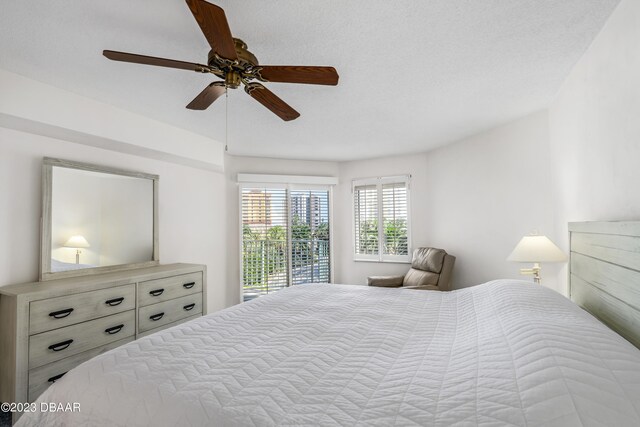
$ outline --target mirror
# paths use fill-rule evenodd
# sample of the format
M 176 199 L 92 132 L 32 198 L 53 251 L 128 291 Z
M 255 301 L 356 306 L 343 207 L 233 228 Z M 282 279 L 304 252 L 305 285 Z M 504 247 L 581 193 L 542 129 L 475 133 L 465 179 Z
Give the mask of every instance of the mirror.
M 158 176 L 106 167 L 45 157 L 43 164 L 43 191 L 40 280 L 45 280 L 136 268 L 158 264 L 157 202 Z

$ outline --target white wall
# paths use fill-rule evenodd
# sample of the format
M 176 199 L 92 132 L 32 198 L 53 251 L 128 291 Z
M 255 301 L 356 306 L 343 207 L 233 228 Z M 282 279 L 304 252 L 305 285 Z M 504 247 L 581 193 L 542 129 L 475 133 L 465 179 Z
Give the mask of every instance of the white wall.
M 57 168 L 52 180 L 52 199 L 51 258 L 60 262 L 74 264 L 76 259 L 76 249 L 63 246 L 71 236 L 82 235 L 92 247 L 81 249 L 80 263 L 96 266 L 100 265 L 100 254 L 102 250 L 102 204 L 100 195 L 101 179 L 95 174 L 84 171 L 73 171 L 65 168 Z M 79 174 L 84 179 L 78 179 Z M 78 176 L 72 173 L 77 172 Z
M 340 185 L 336 192 L 336 280 L 343 283 L 364 284 L 367 276 L 382 274 L 402 274 L 408 270 L 407 264 L 355 262 L 352 256 L 352 205 L 351 180 L 359 178 L 411 174 L 411 221 L 412 247 L 431 246 L 443 248 L 457 257 L 453 280 L 454 288 L 470 286 L 498 278 L 519 278 L 520 265 L 507 262 L 506 258 L 522 236 L 536 229 L 555 240 L 553 216 L 548 139 L 548 125 L 546 112 L 540 112 L 487 132 L 429 152 L 407 156 L 340 163 Z M 548 271 L 545 282 L 547 286 L 554 287 L 557 268 L 545 267 Z
M 73 142 L 80 144 L 158 159 L 211 170 L 222 171 L 224 153 L 223 144 L 209 138 L 124 110 L 0 69 L 0 126 Z
M 338 166 L 337 162 L 315 161 L 304 161 L 264 158 L 242 157 L 227 155 L 225 159 L 226 189 L 226 206 L 227 220 L 226 224 L 227 236 L 226 245 L 227 261 L 226 265 L 229 287 L 233 289 L 228 297 L 228 301 L 235 303 L 240 302 L 240 263 L 239 232 L 240 228 L 239 219 L 239 188 L 237 182 L 237 173 L 244 173 L 283 175 L 320 176 L 338 177 Z
M 640 47 L 640 2 L 636 0 L 622 0 L 592 45 L 571 72 L 549 110 L 552 167 L 556 189 L 556 211 L 558 234 L 562 236 L 562 247 L 568 248 L 567 223 L 572 221 L 595 220 L 640 220 Z M 565 287 L 566 275 L 564 271 L 559 277 Z
M 225 222 L 225 179 L 222 173 L 195 168 L 91 147 L 17 131 L 0 127 L 0 286 L 37 280 L 39 260 L 39 220 L 41 208 L 41 164 L 44 156 L 68 159 L 145 172 L 160 175 L 159 211 L 160 225 L 160 259 L 162 263 L 186 262 L 207 264 L 208 269 L 208 306 L 210 312 L 229 306 L 236 299 L 230 297 L 225 273 L 226 253 L 223 240 L 227 230 Z
M 546 112 L 539 112 L 482 134 L 430 152 L 425 166 L 428 186 L 425 196 L 428 200 L 425 216 L 427 220 L 429 241 L 434 246 L 444 248 L 458 257 L 453 279 L 455 287 L 465 287 L 498 278 L 527 278 L 519 275 L 519 270 L 523 265 L 505 261 L 522 236 L 534 231 L 544 234 L 554 241 L 558 241 L 553 215 L 553 192 L 550 170 L 548 119 Z M 553 265 L 543 265 L 542 277 L 545 285 L 557 289 L 556 275 L 558 267 Z
M 101 186 L 99 190 L 101 210 L 101 230 L 100 265 L 114 265 L 138 262 L 146 262 L 153 259 L 153 222 L 148 220 L 153 217 L 153 180 L 147 179 L 107 175 L 100 178 Z

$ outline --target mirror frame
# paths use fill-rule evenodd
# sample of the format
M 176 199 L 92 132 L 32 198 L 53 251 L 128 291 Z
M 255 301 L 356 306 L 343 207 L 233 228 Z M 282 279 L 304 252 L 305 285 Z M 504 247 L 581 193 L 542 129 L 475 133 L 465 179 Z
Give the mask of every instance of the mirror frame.
M 86 276 L 111 272 L 154 266 L 159 264 L 159 231 L 158 208 L 159 176 L 151 174 L 92 164 L 74 161 L 45 157 L 42 166 L 42 205 L 40 235 L 40 257 L 39 280 L 43 281 L 73 277 Z M 115 265 L 57 272 L 51 272 L 52 204 L 52 175 L 54 166 L 72 169 L 125 176 L 153 180 L 153 253 L 152 260 L 145 262 Z

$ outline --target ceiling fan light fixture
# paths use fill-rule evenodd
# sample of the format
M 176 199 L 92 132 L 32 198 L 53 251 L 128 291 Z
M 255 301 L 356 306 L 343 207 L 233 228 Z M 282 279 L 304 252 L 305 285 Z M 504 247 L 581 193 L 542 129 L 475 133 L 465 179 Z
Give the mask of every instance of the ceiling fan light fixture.
M 235 89 L 239 87 L 242 81 L 242 77 L 241 77 L 240 73 L 234 70 L 230 70 L 232 71 L 228 71 L 225 75 L 225 84 L 227 88 L 230 88 Z

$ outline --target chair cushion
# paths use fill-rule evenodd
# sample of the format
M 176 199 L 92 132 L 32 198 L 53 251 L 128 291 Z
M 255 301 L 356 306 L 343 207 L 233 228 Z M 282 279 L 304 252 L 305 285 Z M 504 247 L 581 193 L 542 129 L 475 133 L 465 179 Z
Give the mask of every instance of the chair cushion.
M 446 251 L 435 248 L 419 248 L 414 250 L 412 261 L 412 268 L 438 274 L 441 272 Z
M 407 286 L 408 287 L 434 285 L 438 285 L 439 274 L 431 272 L 411 268 L 404 278 L 403 287 Z

